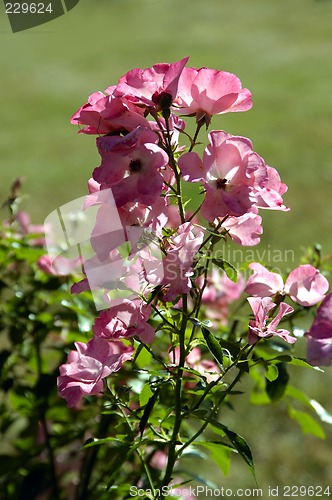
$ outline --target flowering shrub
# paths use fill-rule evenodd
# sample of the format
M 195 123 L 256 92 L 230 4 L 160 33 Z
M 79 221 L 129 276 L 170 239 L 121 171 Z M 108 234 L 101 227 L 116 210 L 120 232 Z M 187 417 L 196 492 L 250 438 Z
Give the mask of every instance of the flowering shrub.
M 20 293 L 31 298 L 30 344 L 35 344 L 37 372 L 27 391 L 31 393 L 45 380 L 40 343 L 58 330 L 58 361 L 67 346 L 71 349 L 65 362 L 60 361 L 59 394 L 66 402 L 72 420 L 59 426 L 59 433 L 72 431 L 76 416 L 84 415 L 86 425 L 74 432 L 76 441 L 85 440 L 85 445 L 75 460 L 75 465 L 68 463 L 74 451 L 57 444 L 65 473 L 60 482 L 69 499 L 77 482 L 76 498 L 107 498 L 111 489 L 113 498 L 131 498 L 132 487 L 144 489 L 147 498 L 158 499 L 163 488 L 199 478 L 195 471 L 179 469 L 182 457 L 191 453 L 202 457 L 207 450 L 226 475 L 233 451 L 238 453 L 254 474 L 253 458 L 245 438 L 225 425 L 219 415 L 221 407 L 229 404 L 239 392 L 237 384 L 247 374 L 266 380 L 266 393 L 271 402 L 284 396 L 287 365 L 330 365 L 332 359 L 331 294 L 326 277 L 328 266 L 319 258 L 304 263 L 289 273 L 287 278 L 257 262 L 250 263 L 250 276 L 236 270 L 238 263 L 224 259 L 223 245 L 230 240 L 241 246 L 257 246 L 263 230 L 260 209 L 271 209 L 288 212 L 282 198 L 287 189 L 276 170 L 255 152 L 249 139 L 212 129 L 204 139 L 203 133 L 212 127 L 214 115 L 249 110 L 252 105 L 250 93 L 235 75 L 223 71 L 188 68 L 186 58 L 173 64 L 161 63 L 145 70 L 135 69 L 120 78 L 118 84 L 91 95 L 88 100 L 72 117 L 72 123 L 81 125 L 80 133 L 97 135 L 96 144 L 101 159 L 88 183 L 89 191 L 81 211 L 95 207 L 96 213 L 94 227 L 88 236 L 93 254 L 86 260 L 44 255 L 39 242 L 33 264 L 35 276 L 47 288 L 30 297 L 24 286 Z M 54 448 L 47 430 L 52 417 L 48 395 L 42 397 L 38 419 L 51 463 L 49 483 L 52 498 L 59 498 L 60 464 L 54 461 Z M 309 311 L 322 301 L 312 326 L 307 328 L 308 361 L 295 357 L 297 321 L 312 318 Z M 29 225 L 21 226 L 20 247 L 32 248 Z M 70 274 L 76 274 L 79 260 L 86 275 L 69 290 Z M 188 182 L 196 186 L 197 192 L 189 211 L 185 193 Z M 95 315 L 91 298 L 97 291 L 102 293 L 99 317 Z M 8 350 L 4 357 L 8 373 L 15 370 Z M 60 302 L 68 312 L 70 319 L 58 310 Z M 300 413 L 291 413 L 292 417 L 302 423 Z M 21 299 L 17 291 L 9 304 Z M 5 273 L 15 273 L 11 264 Z M 320 417 L 321 406 L 313 408 Z

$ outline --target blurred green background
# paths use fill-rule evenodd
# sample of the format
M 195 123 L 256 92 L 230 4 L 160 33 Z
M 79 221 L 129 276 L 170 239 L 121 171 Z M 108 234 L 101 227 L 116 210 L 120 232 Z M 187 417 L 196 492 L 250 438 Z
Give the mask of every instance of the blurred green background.
M 0 153 L 1 163 L 0 201 L 7 199 L 10 182 L 17 176 L 25 176 L 26 207 L 35 222 L 42 222 L 47 215 L 59 206 L 85 194 L 87 181 L 99 160 L 92 136 L 77 136 L 77 129 L 69 123 L 69 118 L 91 93 L 116 83 L 120 76 L 134 67 L 147 67 L 162 61 L 173 62 L 189 54 L 191 66 L 205 66 L 234 72 L 252 92 L 254 104 L 252 111 L 213 118 L 212 127 L 251 138 L 255 150 L 271 165 L 277 168 L 289 189 L 284 201 L 292 207 L 289 213 L 262 211 L 264 228 L 263 246 L 278 250 L 293 249 L 298 259 L 303 248 L 316 242 L 322 243 L 325 255 L 331 252 L 332 176 L 332 0 L 204 0 L 81 0 L 72 11 L 48 24 L 12 35 L 2 2 L 0 7 L 1 127 Z M 240 414 L 227 417 L 232 428 L 247 438 L 254 452 L 259 486 L 304 484 L 327 485 L 331 479 L 332 451 L 332 428 L 326 427 L 326 441 L 302 435 L 296 423 L 289 420 L 284 404 L 274 408 L 251 407 L 242 401 Z M 296 380 L 313 398 L 322 400 L 331 413 L 331 368 L 326 375 L 298 368 L 294 373 Z M 254 487 L 253 479 L 238 459 L 234 461 L 228 479 L 214 473 L 214 480 L 219 486 Z

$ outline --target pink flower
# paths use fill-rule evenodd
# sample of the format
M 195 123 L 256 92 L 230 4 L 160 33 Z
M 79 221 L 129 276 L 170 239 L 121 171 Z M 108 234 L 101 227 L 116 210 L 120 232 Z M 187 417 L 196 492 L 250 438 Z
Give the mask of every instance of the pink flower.
M 116 289 L 121 279 L 126 274 L 126 267 L 122 258 L 118 250 L 115 249 L 110 252 L 105 260 L 100 260 L 97 255 L 94 256 L 84 262 L 84 272 L 87 278 L 80 282 L 73 285 L 71 292 L 74 293 L 79 293 L 85 290 L 112 289 Z
M 287 211 L 289 211 L 289 207 L 286 207 L 283 203 L 282 195 L 288 190 L 287 186 L 283 183 L 282 183 L 279 175 L 276 169 L 267 165 L 266 166 L 266 170 L 267 176 L 265 180 L 255 187 L 256 206 L 260 208 Z
M 87 125 L 78 133 L 95 134 L 108 134 L 109 132 L 131 131 L 139 126 L 144 127 L 149 127 L 148 122 L 143 115 L 145 112 L 129 100 L 121 96 L 116 96 L 113 94 L 115 87 L 111 87 L 107 90 L 110 95 L 105 95 L 101 92 L 96 92 L 90 95 L 87 103 L 82 106 L 71 116 L 71 124 L 78 124 Z
M 265 267 L 258 263 L 254 262 L 249 264 L 249 268 L 254 271 L 254 274 L 249 277 L 245 290 L 249 295 L 263 297 L 272 296 L 278 293 L 282 293 L 284 287 L 284 283 L 282 278 L 279 274 L 268 271 Z
M 279 274 L 268 271 L 265 267 L 258 263 L 252 263 L 248 266 L 255 272 L 248 280 L 247 285 L 245 290 L 248 294 L 261 297 L 272 296 L 278 293 L 282 295 L 289 295 L 294 302 L 307 307 L 315 305 L 323 299 L 328 289 L 329 284 L 325 277 L 316 269 L 312 266 L 308 264 L 299 266 L 290 273 L 286 281 L 285 286 L 282 278 Z
M 194 347 L 188 355 L 185 360 L 185 367 L 195 370 L 199 373 L 206 379 L 207 383 L 209 383 L 218 379 L 220 375 L 220 369 L 216 363 L 212 360 L 202 359 L 202 353 L 200 347 Z M 179 363 L 180 355 L 180 349 L 178 346 L 173 349 L 169 352 L 170 358 L 172 363 L 177 364 Z M 195 387 L 196 383 L 187 381 L 185 385 L 187 388 L 191 388 Z M 193 374 L 188 371 L 185 375 L 188 377 L 193 378 Z
M 137 68 L 130 71 L 121 77 L 116 88 L 117 93 L 121 95 L 129 96 L 133 101 L 148 107 L 160 109 L 169 109 L 177 94 L 179 79 L 185 65 L 189 58 L 187 57 L 173 64 L 164 63 L 157 64 L 144 70 Z
M 166 452 L 162 450 L 157 450 L 153 453 L 152 457 L 149 462 L 149 465 L 155 469 L 160 470 L 162 470 L 166 468 L 168 460 L 168 456 Z
M 125 299 L 121 299 L 118 304 L 113 306 L 106 310 L 102 311 L 99 317 L 95 321 L 93 328 L 94 335 L 104 338 L 113 339 L 129 338 L 137 335 L 143 343 L 151 343 L 155 336 L 155 332 L 152 326 L 147 323 L 151 313 L 151 305 L 146 305 L 139 299 L 129 300 Z
M 316 269 L 312 266 L 307 264 L 308 265 L 301 265 L 290 273 L 286 281 L 284 290 L 291 298 L 293 300 L 303 306 L 311 306 L 316 304 L 323 299 L 329 287 L 329 284 L 326 278 Z
M 184 68 L 180 80 L 179 84 L 177 104 L 178 104 L 182 115 L 196 115 L 196 121 L 198 122 L 204 118 L 206 124 L 209 124 L 212 115 L 238 111 L 244 111 L 249 110 L 252 106 L 251 94 L 249 90 L 242 87 L 241 83 L 238 77 L 231 73 L 205 68 L 198 69 L 192 68 Z
M 207 220 L 212 221 L 217 217 L 234 216 L 241 216 L 248 212 L 255 203 L 256 199 L 253 192 L 254 187 L 266 179 L 266 169 L 263 161 L 252 149 L 252 145 L 249 139 L 233 136 L 222 131 L 212 131 L 209 135 L 210 144 L 206 148 L 203 155 L 203 162 L 195 152 L 185 154 L 179 158 L 179 167 L 185 180 L 195 182 L 202 181 L 207 193 L 202 208 L 202 214 Z
M 40 269 L 47 274 L 58 276 L 65 276 L 79 272 L 81 272 L 82 262 L 80 257 L 70 259 L 60 255 L 54 259 L 49 255 L 45 254 L 38 259 L 37 264 Z
M 202 353 L 200 347 L 194 347 L 191 351 L 186 358 L 186 365 L 190 368 L 195 370 L 205 377 L 207 383 L 218 380 L 220 373 L 220 369 L 216 363 L 212 360 L 202 359 Z
M 332 291 L 325 298 L 317 311 L 317 314 L 309 331 L 305 334 L 308 342 L 307 347 L 307 358 L 309 363 L 313 365 L 328 366 L 332 364 Z
M 235 243 L 244 246 L 253 246 L 259 244 L 260 240 L 260 235 L 264 232 L 261 224 L 262 218 L 257 214 L 258 210 L 253 207 L 250 211 L 243 215 L 238 217 L 229 217 L 224 221 L 223 226 L 227 231 L 229 235 Z
M 101 202 L 96 218 L 96 222 L 91 235 L 91 243 L 97 255 L 100 260 L 105 260 L 111 251 L 126 242 L 130 242 L 130 253 L 137 252 L 137 243 L 145 234 L 148 230 L 154 237 L 162 238 L 162 229 L 165 225 L 167 221 L 167 211 L 168 207 L 166 197 L 159 197 L 153 205 L 147 206 L 138 202 L 129 202 L 118 209 L 110 204 Z M 119 218 L 122 225 L 120 228 L 115 222 Z M 93 203 L 99 202 L 97 197 Z
M 162 192 L 163 184 L 163 177 L 160 171 L 161 168 L 166 166 L 168 162 L 168 155 L 156 144 L 158 137 L 154 132 L 144 129 L 138 128 L 124 137 L 116 136 L 108 136 L 97 138 L 97 144 L 99 152 L 102 158 L 101 166 L 95 169 L 93 173 L 93 177 L 97 182 L 101 184 L 101 190 L 111 188 L 117 207 L 120 207 L 129 202 L 138 202 L 148 205 L 153 204 Z
M 39 238 L 29 239 L 29 244 L 32 246 L 45 246 L 45 239 L 44 234 L 45 230 L 44 225 L 39 225 L 31 224 L 30 216 L 27 212 L 23 211 L 19 211 L 15 216 L 14 220 L 18 222 L 20 228 L 23 235 L 38 234 Z
M 207 284 L 203 291 L 202 300 L 204 307 L 205 318 L 212 320 L 218 320 L 222 325 L 227 325 L 227 323 L 229 312 L 229 306 L 236 300 L 240 298 L 245 286 L 245 281 L 242 275 L 238 273 L 237 283 L 228 278 L 225 272 L 215 267 L 213 267 L 207 279 Z M 196 281 L 198 286 L 202 287 L 204 279 L 201 275 Z
M 186 293 L 192 287 L 190 277 L 194 275 L 192 267 L 194 258 L 203 241 L 204 235 L 202 231 L 195 235 L 194 230 L 194 226 L 189 222 L 181 225 L 175 235 L 170 238 L 169 242 L 169 246 L 166 250 L 167 254 L 163 261 L 164 273 L 163 284 L 168 285 L 168 289 L 163 299 L 169 301 L 173 301 L 176 297 L 182 293 Z
M 275 317 L 268 323 L 269 316 L 269 312 L 276 306 L 270 297 L 259 298 L 250 297 L 247 299 L 254 314 L 256 320 L 250 320 L 249 325 L 248 340 L 249 344 L 254 344 L 261 338 L 269 338 L 273 336 L 278 336 L 289 343 L 294 343 L 297 339 L 291 336 L 287 330 L 283 329 L 276 329 L 284 316 L 294 311 L 292 307 L 283 302 L 280 305 L 279 311 Z
M 77 351 L 71 351 L 68 356 L 67 363 L 60 366 L 60 375 L 58 378 L 58 388 L 60 396 L 66 399 L 68 408 L 77 406 L 84 395 L 94 395 L 100 393 L 103 388 L 103 384 L 102 379 L 119 370 L 124 362 L 132 358 L 133 347 L 126 347 L 122 342 L 110 342 L 104 339 L 98 338 L 93 338 L 87 344 L 80 342 L 75 343 Z

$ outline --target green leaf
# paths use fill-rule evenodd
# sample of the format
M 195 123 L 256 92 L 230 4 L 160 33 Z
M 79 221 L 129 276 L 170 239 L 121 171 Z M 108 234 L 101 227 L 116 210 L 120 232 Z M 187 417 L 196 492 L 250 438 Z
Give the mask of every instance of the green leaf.
M 112 437 L 108 437 L 106 438 L 91 438 L 87 440 L 83 447 L 84 448 L 88 448 L 101 445 L 103 444 L 110 443 L 114 444 L 115 447 L 121 447 L 126 446 L 126 447 L 130 446 L 130 443 L 126 443 L 123 439 L 121 440 L 118 438 Z
M 152 360 L 152 356 L 149 352 L 144 346 L 144 344 L 140 344 L 137 349 L 137 353 L 135 358 L 135 362 L 137 366 L 141 369 L 145 368 L 150 365 Z
M 206 328 L 202 325 L 201 326 L 202 332 L 205 340 L 210 351 L 220 366 L 223 368 L 223 351 L 218 341 L 214 335 Z
M 308 363 L 305 359 L 293 357 L 291 362 L 289 363 L 296 366 L 298 366 L 305 367 L 313 369 L 324 373 L 324 370 L 316 366 L 314 366 Z
M 332 415 L 328 413 L 326 409 L 318 402 L 316 400 L 310 399 L 310 404 L 311 406 L 315 411 L 317 415 L 323 423 L 324 422 L 330 424 L 332 424 Z
M 332 415 L 317 401 L 309 397 L 303 392 L 291 385 L 287 387 L 286 393 L 286 397 L 287 396 L 291 397 L 300 401 L 308 407 L 314 410 L 321 421 L 332 425 Z
M 320 425 L 311 415 L 306 412 L 299 411 L 289 406 L 289 415 L 293 420 L 297 421 L 301 428 L 304 434 L 311 434 L 321 439 L 325 439 L 325 433 Z
M 266 380 L 266 391 L 271 401 L 277 401 L 283 397 L 287 387 L 289 377 L 285 363 L 280 363 L 277 365 L 278 371 L 277 379 L 276 377 L 273 381 Z
M 225 350 L 229 351 L 229 352 L 233 357 L 234 358 L 238 357 L 239 354 L 241 350 L 240 342 L 233 342 L 228 340 L 222 339 L 218 339 L 218 341 L 221 347 Z
M 278 378 L 279 371 L 277 366 L 273 364 L 271 364 L 266 367 L 266 371 L 265 376 L 266 377 L 268 381 L 272 382 Z
M 140 406 L 143 407 L 146 405 L 153 394 L 149 384 L 145 384 L 141 392 L 140 393 L 139 398 Z
M 243 459 L 249 467 L 256 481 L 255 472 L 252 454 L 250 449 L 248 445 L 243 437 L 228 429 L 226 426 L 215 420 L 206 419 L 213 427 L 222 430 L 229 440 L 233 446 L 238 452 Z
M 139 429 L 141 437 L 142 436 L 150 415 L 157 400 L 159 392 L 158 388 L 155 393 L 150 397 L 145 407 L 145 409 L 143 415 L 139 424 Z
M 228 278 L 232 281 L 236 283 L 238 279 L 238 272 L 236 268 L 229 262 L 223 259 L 217 259 L 213 258 L 212 261 L 215 265 L 224 270 Z
M 231 453 L 235 450 L 225 443 L 217 441 L 206 441 L 204 442 L 198 442 L 194 444 L 199 445 L 209 450 L 210 452 L 210 456 L 215 462 L 219 467 L 225 476 L 227 476 L 229 471 L 231 457 Z

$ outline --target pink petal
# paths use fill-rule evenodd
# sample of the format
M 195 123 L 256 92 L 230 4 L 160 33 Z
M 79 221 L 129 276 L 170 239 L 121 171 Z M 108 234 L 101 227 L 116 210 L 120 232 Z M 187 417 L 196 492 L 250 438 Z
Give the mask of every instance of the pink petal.
M 310 329 L 306 334 L 306 338 L 308 342 L 307 347 L 307 358 L 309 363 L 313 365 L 328 366 L 332 364 L 332 291 L 325 298 L 317 311 L 317 314 Z
M 302 265 L 292 271 L 287 278 L 285 285 L 285 291 L 293 300 L 301 305 L 306 307 L 314 305 L 321 301 L 324 297 L 329 287 L 329 284 L 327 280 L 319 271 L 309 264 Z
M 249 277 L 245 290 L 245 292 L 251 295 L 256 296 L 262 297 L 271 296 L 278 292 L 282 292 L 284 286 L 282 277 L 279 274 L 268 271 L 265 267 L 258 263 L 251 263 L 248 267 L 254 271 L 253 275 Z
M 193 152 L 183 154 L 179 159 L 178 164 L 181 171 L 182 176 L 185 181 L 197 182 L 205 179 L 206 175 L 206 170 L 204 164 L 198 154 Z

